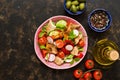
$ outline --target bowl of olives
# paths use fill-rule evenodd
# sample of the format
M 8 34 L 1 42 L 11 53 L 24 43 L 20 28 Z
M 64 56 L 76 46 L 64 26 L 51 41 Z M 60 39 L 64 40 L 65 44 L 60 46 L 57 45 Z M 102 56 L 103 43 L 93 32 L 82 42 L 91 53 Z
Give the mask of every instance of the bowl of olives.
M 88 19 L 88 23 L 91 29 L 95 31 L 96 32 L 103 32 L 109 29 L 112 21 L 112 18 L 110 14 L 107 10 L 100 8 L 94 10 L 89 14 Z
M 71 15 L 79 15 L 83 13 L 85 11 L 86 7 L 86 0 L 64 0 L 64 7 L 65 11 Z

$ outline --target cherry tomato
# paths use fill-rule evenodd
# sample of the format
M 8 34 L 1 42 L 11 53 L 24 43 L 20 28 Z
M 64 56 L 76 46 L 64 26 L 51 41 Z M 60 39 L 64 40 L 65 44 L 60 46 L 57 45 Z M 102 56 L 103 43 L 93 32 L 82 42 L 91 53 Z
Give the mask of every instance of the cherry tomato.
M 91 80 L 92 76 L 93 75 L 89 72 L 86 72 L 84 75 L 85 80 Z
M 64 52 L 62 51 L 61 50 L 58 54 L 59 57 L 63 59 L 65 56 Z
M 93 73 L 93 75 L 94 79 L 98 80 L 102 79 L 102 72 L 99 70 L 95 70 Z
M 47 54 L 47 50 L 43 50 L 45 49 L 41 50 L 43 58 L 45 58 L 46 54 Z
M 79 52 L 77 56 L 74 57 L 76 58 L 82 58 L 83 56 L 82 52 Z
M 81 39 L 78 44 L 79 44 L 80 47 L 84 47 L 85 45 L 85 43 L 83 39 Z
M 83 72 L 81 69 L 78 69 L 74 70 L 73 74 L 75 78 L 80 78 L 82 76 Z
M 87 69 L 92 69 L 94 66 L 94 61 L 90 59 L 88 59 L 87 61 L 86 59 L 85 66 Z
M 45 38 L 44 36 L 38 39 L 38 43 L 41 45 L 45 45 L 47 42 L 46 36 Z
M 79 80 L 86 80 L 83 78 L 79 78 Z
M 64 42 L 60 39 L 58 40 L 56 40 L 55 43 L 57 47 L 58 48 L 62 48 L 64 46 Z

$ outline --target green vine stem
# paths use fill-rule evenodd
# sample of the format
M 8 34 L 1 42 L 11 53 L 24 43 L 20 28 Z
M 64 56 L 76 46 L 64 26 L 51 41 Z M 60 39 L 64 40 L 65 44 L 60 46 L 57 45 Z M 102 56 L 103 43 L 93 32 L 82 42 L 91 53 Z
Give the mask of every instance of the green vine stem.
M 85 72 L 84 73 L 80 78 L 81 78 L 88 72 L 94 71 L 97 70 L 101 70 L 99 69 L 92 69 L 90 70 L 89 70 Z

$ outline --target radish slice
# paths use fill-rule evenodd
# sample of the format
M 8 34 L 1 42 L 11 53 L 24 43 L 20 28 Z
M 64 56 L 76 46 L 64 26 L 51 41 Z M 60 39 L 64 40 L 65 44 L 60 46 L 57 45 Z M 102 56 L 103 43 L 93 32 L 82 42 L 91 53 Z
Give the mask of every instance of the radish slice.
M 66 45 L 65 48 L 66 50 L 71 51 L 73 48 L 73 46 L 71 45 Z
M 51 44 L 53 43 L 53 39 L 49 36 L 47 38 L 48 43 L 52 43 Z
M 73 32 L 77 37 L 79 35 L 79 31 L 76 29 L 74 29 Z
M 55 55 L 54 54 L 50 54 L 49 57 L 48 61 L 49 60 L 51 62 L 55 60 Z

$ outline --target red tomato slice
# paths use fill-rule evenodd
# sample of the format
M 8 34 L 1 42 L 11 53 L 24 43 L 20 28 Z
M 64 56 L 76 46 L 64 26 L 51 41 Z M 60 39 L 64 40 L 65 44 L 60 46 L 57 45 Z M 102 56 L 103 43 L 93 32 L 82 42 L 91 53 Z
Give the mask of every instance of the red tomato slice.
M 85 43 L 83 39 L 81 39 L 78 44 L 79 44 L 80 47 L 84 47 L 85 45 Z
M 65 56 L 64 52 L 62 51 L 61 50 L 58 54 L 59 57 L 63 59 Z
M 38 39 L 38 43 L 41 45 L 45 45 L 47 42 L 46 36 L 45 38 L 44 36 Z
M 45 58 L 46 54 L 47 54 L 47 50 L 43 50 L 45 49 L 41 50 L 43 58 Z
M 55 43 L 57 47 L 58 48 L 62 48 L 64 46 L 64 42 L 60 39 L 58 40 L 56 40 Z

